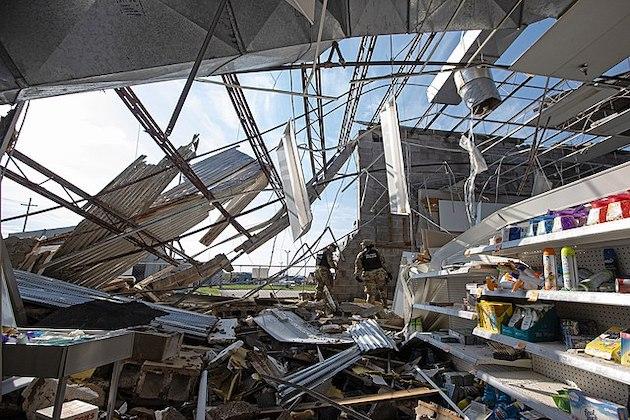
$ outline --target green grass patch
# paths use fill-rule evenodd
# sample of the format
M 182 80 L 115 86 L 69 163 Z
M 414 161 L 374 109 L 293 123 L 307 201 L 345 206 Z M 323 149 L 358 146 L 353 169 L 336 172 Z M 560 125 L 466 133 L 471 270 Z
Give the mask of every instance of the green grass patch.
M 220 287 L 218 286 L 202 287 L 197 290 L 197 293 L 213 296 L 221 296 L 220 290 L 250 290 L 256 287 L 255 285 L 247 284 L 225 284 Z M 306 285 L 297 285 L 293 287 L 286 287 L 282 285 L 266 285 L 262 290 L 276 290 L 274 291 L 283 290 L 290 290 L 300 292 L 310 292 L 315 291 L 316 286 L 311 284 Z

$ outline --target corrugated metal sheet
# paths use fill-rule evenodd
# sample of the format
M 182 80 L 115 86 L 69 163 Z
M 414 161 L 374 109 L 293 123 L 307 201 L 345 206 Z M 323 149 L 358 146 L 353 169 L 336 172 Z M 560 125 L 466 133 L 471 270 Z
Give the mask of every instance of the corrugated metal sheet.
M 397 350 L 396 344 L 392 338 L 388 336 L 375 320 L 369 319 L 353 325 L 348 330 L 350 335 L 362 352 L 367 352 L 373 350 L 388 348 L 388 349 Z
M 284 378 L 287 381 L 313 389 L 325 382 L 339 372 L 351 366 L 360 360 L 361 356 L 361 350 L 355 345 L 323 361 L 291 374 Z M 279 392 L 278 394 L 281 403 L 287 403 L 303 394 L 303 391 L 287 385 L 280 385 L 278 388 Z
M 329 345 L 340 344 L 347 344 L 354 343 L 352 339 L 346 335 L 333 335 L 322 333 L 316 328 L 308 324 L 301 318 L 293 312 L 273 308 L 262 311 L 259 315 L 254 318 L 254 321 L 269 334 L 278 341 L 299 344 Z
M 29 272 L 15 270 L 15 275 L 20 295 L 24 301 L 52 306 L 61 308 L 84 303 L 94 300 L 105 300 L 122 303 L 131 301 L 132 299 L 115 296 L 102 292 Z M 165 305 L 143 302 L 153 308 L 168 312 L 168 315 L 156 318 L 152 323 L 165 329 L 179 331 L 189 335 L 205 338 L 218 322 L 217 317 L 179 309 Z
M 132 220 L 146 231 L 161 240 L 167 240 L 180 235 L 205 220 L 213 206 L 187 181 L 158 196 L 174 176 L 171 168 L 159 175 L 156 180 L 151 177 L 134 186 L 134 192 L 123 189 L 112 194 L 108 202 L 128 215 L 136 205 L 143 212 L 133 212 Z M 55 254 L 50 267 L 45 270 L 44 274 L 88 287 L 100 287 L 126 271 L 146 255 L 146 251 L 139 252 L 136 246 L 121 237 L 117 237 L 112 233 L 89 222 L 83 221 L 78 226 L 73 237 L 64 243 L 65 250 L 59 255 Z M 235 149 L 230 149 L 200 161 L 192 166 L 220 201 L 228 200 L 232 195 L 241 193 L 245 190 L 262 189 L 267 185 L 264 173 L 253 158 Z M 113 184 L 136 179 L 134 164 L 125 170 Z M 115 194 L 121 192 L 121 205 L 115 198 Z M 143 188 L 151 190 L 151 194 L 142 193 Z M 134 194 L 144 197 L 139 199 Z M 148 186 L 144 184 L 153 180 Z M 165 179 L 166 173 L 171 174 Z M 144 177 L 146 171 L 141 171 Z M 150 244 L 150 239 L 144 238 Z
M 194 171 L 203 182 L 217 197 L 219 192 L 225 193 L 229 188 L 238 187 L 252 177 L 255 177 L 261 169 L 256 160 L 234 148 L 232 148 L 202 160 L 191 165 Z M 159 196 L 151 207 L 156 207 L 183 197 L 200 194 L 195 187 L 188 179 L 184 178 L 182 183 L 170 189 Z M 221 191 L 215 191 L 216 188 Z

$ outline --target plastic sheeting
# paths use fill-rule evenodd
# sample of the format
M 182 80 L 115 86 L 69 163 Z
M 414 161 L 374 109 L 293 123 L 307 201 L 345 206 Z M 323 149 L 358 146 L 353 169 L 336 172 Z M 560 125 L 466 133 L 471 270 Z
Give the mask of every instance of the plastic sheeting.
M 384 153 L 386 168 L 389 198 L 390 210 L 391 214 L 406 215 L 410 215 L 410 206 L 408 196 L 407 182 L 404 167 L 401 144 L 399 122 L 395 98 L 391 97 L 386 103 L 383 110 L 380 113 L 380 118 L 382 130 Z
M 466 211 L 469 222 L 471 226 L 476 224 L 476 204 L 474 191 L 475 191 L 474 185 L 476 176 L 488 169 L 486 162 L 478 148 L 474 142 L 474 137 L 472 133 L 472 119 L 471 121 L 471 129 L 468 135 L 462 135 L 460 139 L 459 145 L 469 153 L 470 167 L 470 173 L 464 185 L 464 199 L 466 206 Z
M 303 173 L 299 158 L 295 136 L 294 122 L 291 119 L 287 124 L 279 145 L 277 150 L 278 162 L 287 209 L 293 239 L 296 240 L 309 230 L 312 222 L 312 215 L 307 191 Z

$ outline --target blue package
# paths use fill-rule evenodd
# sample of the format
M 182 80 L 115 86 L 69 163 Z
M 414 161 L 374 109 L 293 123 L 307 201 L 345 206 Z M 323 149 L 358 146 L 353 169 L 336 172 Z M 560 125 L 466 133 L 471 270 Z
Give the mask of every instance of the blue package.
M 581 390 L 571 389 L 568 392 L 572 418 L 578 420 L 628 420 L 628 412 L 626 407 L 612 402 L 586 396 Z

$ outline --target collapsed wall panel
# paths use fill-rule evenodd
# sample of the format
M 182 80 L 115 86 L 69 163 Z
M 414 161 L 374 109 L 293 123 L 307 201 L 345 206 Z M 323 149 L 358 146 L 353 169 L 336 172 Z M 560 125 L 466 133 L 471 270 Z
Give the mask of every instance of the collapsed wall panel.
M 195 187 L 187 180 L 163 193 L 159 194 L 176 174 L 176 169 L 169 169 L 156 175 L 160 179 L 152 180 L 151 176 L 137 185 L 143 185 L 146 180 L 151 188 L 150 193 L 143 190 L 136 191 L 123 189 L 124 193 L 120 200 L 116 200 L 116 191 L 106 198 L 113 207 L 123 207 L 134 223 L 140 226 L 142 231 L 163 242 L 179 236 L 206 219 L 213 207 Z M 129 269 L 146 255 L 146 251 L 142 250 L 125 239 L 123 235 L 117 235 L 99 227 L 89 228 L 88 222 L 82 221 L 61 248 L 65 247 L 64 254 L 54 257 L 44 273 L 67 281 L 91 287 L 102 287 Z M 218 200 L 223 202 L 238 196 L 245 190 L 255 191 L 266 187 L 266 178 L 254 159 L 238 150 L 231 149 L 205 159 L 191 166 Z M 129 179 L 133 170 L 128 169 L 111 184 L 122 185 L 121 179 Z M 89 240 L 80 237 L 87 232 Z M 166 177 L 165 172 L 169 172 L 170 179 L 161 179 Z M 148 237 L 139 235 L 151 244 Z M 142 176 L 146 176 L 146 171 L 142 171 Z M 135 197 L 135 192 L 143 198 Z M 134 211 L 134 205 L 140 210 Z M 134 174 L 132 179 L 139 179 Z M 124 205 L 120 206 L 121 199 Z

